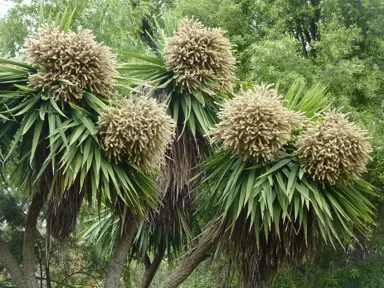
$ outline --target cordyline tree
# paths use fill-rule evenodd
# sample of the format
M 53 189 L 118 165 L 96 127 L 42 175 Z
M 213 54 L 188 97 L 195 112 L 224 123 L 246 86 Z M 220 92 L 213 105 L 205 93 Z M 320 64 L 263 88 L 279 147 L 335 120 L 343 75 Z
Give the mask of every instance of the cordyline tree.
M 175 287 L 183 281 L 214 247 L 220 247 L 241 271 L 244 287 L 263 287 L 274 274 L 279 265 L 294 263 L 310 252 L 315 238 L 320 238 L 335 245 L 338 241 L 341 245 L 352 238 L 356 240 L 356 233 L 364 233 L 366 225 L 373 222 L 373 206 L 364 195 L 373 194 L 373 187 L 358 177 L 365 169 L 371 149 L 366 133 L 347 119 L 345 115 L 336 111 L 321 112 L 324 108 L 323 93 L 317 93 L 313 90 L 301 97 L 291 89 L 285 98 L 279 97 L 276 90 L 266 86 L 260 86 L 251 91 L 246 91 L 225 103 L 220 113 L 220 122 L 212 132 L 212 141 L 223 144 L 221 150 L 202 164 L 205 176 L 199 187 L 200 192 L 208 197 L 208 208 L 217 210 L 217 219 L 203 233 L 199 244 L 181 264 L 181 270 L 177 272 L 164 283 L 162 287 Z
M 1 151 L 3 166 L 18 163 L 11 176 L 18 181 L 18 186 L 31 196 L 24 234 L 23 259 L 19 264 L 10 252 L 5 242 L 0 239 L 0 262 L 4 265 L 17 287 L 38 287 L 35 274 L 35 243 L 36 225 L 44 206 L 47 231 L 58 240 L 66 239 L 75 228 L 77 216 L 83 199 L 96 199 L 100 203 L 105 203 L 119 218 L 119 232 L 116 247 L 111 259 L 104 287 L 117 287 L 126 258 L 140 219 L 146 215 L 149 208 L 153 208 L 158 204 L 157 187 L 154 181 L 155 170 L 172 138 L 174 126 L 172 119 L 165 113 L 164 107 L 152 99 L 132 97 L 127 88 L 117 82 L 118 77 L 115 58 L 108 47 L 96 43 L 90 31 L 79 29 L 75 32 L 69 31 L 72 15 L 64 14 L 61 20 L 60 17 L 39 29 L 27 43 L 24 62 L 0 58 L 0 117 Z
M 161 205 L 149 211 L 147 219 L 140 224 L 132 250 L 132 256 L 141 260 L 146 268 L 142 279 L 141 288 L 149 287 L 164 256 L 172 260 L 189 244 L 194 232 L 199 231 L 194 225 L 193 213 L 196 206 L 195 188 L 201 176 L 191 181 L 198 173 L 198 169 L 192 169 L 214 152 L 213 147 L 205 136 L 217 121 L 218 104 L 233 91 L 235 62 L 228 39 L 224 36 L 225 32 L 220 29 L 205 28 L 200 22 L 186 19 L 179 21 L 170 15 L 166 15 L 164 29 L 158 28 L 158 40 L 151 38 L 152 48 L 157 57 L 146 56 L 119 51 L 138 60 L 134 63 L 119 64 L 117 69 L 121 75 L 119 81 L 133 85 L 137 94 L 145 98 L 154 98 L 167 106 L 167 112 L 175 122 L 175 139 L 167 152 L 165 162 L 160 168 L 162 176 L 157 180 Z M 111 252 L 110 244 L 115 242 L 117 233 L 116 222 L 110 213 L 99 219 L 95 217 L 93 223 L 82 236 L 89 242 L 99 241 L 105 244 L 105 249 Z M 153 259 L 149 259 L 152 253 Z
M 262 287 L 274 274 L 279 265 L 294 263 L 310 252 L 316 237 L 336 245 L 352 238 L 356 240 L 356 233 L 364 234 L 366 225 L 373 223 L 373 206 L 365 196 L 374 194 L 372 186 L 360 178 L 370 158 L 371 147 L 366 133 L 349 120 L 346 115 L 334 110 L 330 110 L 325 87 L 317 85 L 304 92 L 305 88 L 301 82 L 294 83 L 284 97 L 280 96 L 277 89 L 263 85 L 236 92 L 236 96 L 223 95 L 232 84 L 233 57 L 221 49 L 229 42 L 223 40 L 221 30 L 204 28 L 198 21 L 182 20 L 175 31 L 168 28 L 163 50 L 165 64 L 162 59 L 145 56 L 137 56 L 148 64 L 125 64 L 129 76 L 146 81 L 153 87 L 148 96 L 154 95 L 156 90 L 165 91 L 168 109 L 175 120 L 194 135 L 198 126 L 217 148 L 215 153 L 199 164 L 196 174 L 189 182 L 199 181 L 196 189 L 204 200 L 200 206 L 203 211 L 215 211 L 215 217 L 201 233 L 199 242 L 186 256 L 176 271 L 160 286 L 165 288 L 176 287 L 184 281 L 201 262 L 208 258 L 215 249 L 222 250 L 241 272 L 244 287 Z M 218 122 L 213 129 L 214 118 L 209 123 L 204 116 L 211 109 L 212 105 L 219 105 Z

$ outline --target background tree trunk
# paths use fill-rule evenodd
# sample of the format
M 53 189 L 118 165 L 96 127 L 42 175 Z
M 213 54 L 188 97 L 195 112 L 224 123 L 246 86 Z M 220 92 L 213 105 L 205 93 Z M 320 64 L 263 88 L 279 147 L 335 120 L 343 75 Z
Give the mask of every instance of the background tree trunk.
M 122 234 L 118 240 L 108 269 L 107 276 L 104 286 L 106 288 L 117 288 L 119 284 L 121 275 L 124 267 L 124 265 L 127 259 L 128 253 L 136 233 L 139 221 L 135 217 L 135 219 L 125 223 L 128 227 L 124 230 Z

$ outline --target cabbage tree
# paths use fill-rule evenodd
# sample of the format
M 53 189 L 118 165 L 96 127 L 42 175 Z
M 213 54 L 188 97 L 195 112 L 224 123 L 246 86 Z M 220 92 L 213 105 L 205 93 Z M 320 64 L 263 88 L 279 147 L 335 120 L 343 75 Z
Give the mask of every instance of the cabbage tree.
M 366 133 L 338 111 L 330 110 L 324 88 L 317 85 L 304 94 L 301 84 L 295 83 L 283 98 L 275 89 L 268 86 L 257 86 L 253 89 L 241 92 L 223 105 L 219 114 L 220 121 L 210 134 L 214 143 L 221 146 L 220 150 L 201 164 L 203 177 L 197 189 L 206 200 L 205 211 L 216 210 L 216 216 L 201 235 L 199 244 L 194 247 L 176 271 L 160 287 L 176 287 L 186 279 L 190 273 L 216 249 L 222 251 L 241 273 L 244 287 L 263 287 L 280 265 L 294 263 L 310 253 L 315 239 L 320 239 L 333 245 L 343 245 L 347 239 L 356 239 L 356 232 L 364 233 L 367 225 L 373 223 L 373 206 L 366 197 L 374 194 L 372 186 L 359 177 L 365 171 L 371 149 Z
M 6 267 L 17 287 L 38 287 L 35 274 L 34 252 L 36 228 L 43 206 L 48 206 L 45 215 L 48 233 L 61 240 L 67 238 L 75 227 L 77 216 L 83 200 L 94 198 L 107 204 L 120 218 L 120 232 L 115 254 L 111 261 L 105 287 L 116 287 L 126 258 L 123 254 L 126 246 L 130 247 L 135 231 L 135 225 L 130 225 L 146 215 L 148 209 L 157 206 L 157 187 L 151 174 L 165 150 L 173 134 L 173 122 L 155 102 L 147 100 L 127 99 L 127 89 L 117 83 L 116 60 L 109 48 L 95 41 L 90 31 L 79 29 L 75 32 L 69 30 L 73 13 L 68 17 L 66 12 L 63 17 L 52 20 L 31 37 L 26 46 L 25 60 L 0 59 L 0 124 L 2 164 L 18 163 L 11 176 L 18 180 L 18 186 L 31 196 L 24 236 L 23 261 L 19 264 L 9 251 L 5 242 L 0 240 L 0 262 Z M 133 154 L 119 152 L 118 145 L 129 145 Z M 131 111 L 141 107 L 145 117 L 137 118 Z M 135 123 L 134 128 L 128 123 Z M 155 146 L 152 141 L 157 141 Z
M 119 51 L 123 55 L 131 57 L 133 62 L 118 65 L 117 70 L 120 74 L 118 78 L 120 84 L 129 84 L 140 97 L 156 99 L 167 107 L 167 112 L 173 119 L 175 123 L 175 138 L 167 153 L 165 163 L 159 168 L 163 175 L 157 181 L 160 189 L 159 194 L 161 204 L 149 212 L 148 219 L 140 224 L 134 246 L 133 253 L 143 260 L 146 270 L 142 283 L 142 287 L 149 287 L 165 253 L 171 259 L 176 256 L 189 244 L 193 234 L 199 228 L 192 227 L 193 219 L 192 215 L 196 207 L 196 197 L 194 191 L 199 180 L 190 181 L 199 171 L 191 170 L 207 157 L 212 154 L 214 149 L 205 136 L 217 121 L 218 103 L 222 102 L 233 90 L 235 78 L 234 74 L 235 66 L 235 60 L 232 55 L 231 46 L 223 30 L 204 27 L 199 21 L 184 19 L 179 21 L 168 14 L 164 21 L 164 28 L 158 27 L 158 37 L 152 39 L 156 46 L 156 57 L 128 52 Z M 89 239 L 104 239 L 96 236 L 103 231 L 94 224 L 86 234 Z M 108 234 L 102 234 L 106 236 L 103 243 L 108 243 Z M 111 225 L 113 221 L 103 222 L 106 226 Z M 150 254 L 154 255 L 153 260 L 148 259 Z

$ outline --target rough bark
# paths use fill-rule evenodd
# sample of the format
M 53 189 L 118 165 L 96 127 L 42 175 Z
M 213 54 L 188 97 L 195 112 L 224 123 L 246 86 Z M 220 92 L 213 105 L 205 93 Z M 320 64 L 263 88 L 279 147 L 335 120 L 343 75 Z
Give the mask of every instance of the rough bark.
M 3 240 L 0 240 L 0 263 L 5 267 L 7 271 L 10 275 L 12 279 L 15 283 L 17 288 L 28 288 L 27 282 L 25 282 L 23 272 L 21 268 L 18 263 L 9 250 L 7 246 Z
M 106 280 L 104 286 L 106 288 L 117 288 L 119 284 L 121 275 L 124 267 L 124 265 L 127 259 L 128 253 L 135 235 L 138 226 L 139 220 L 135 219 L 127 223 L 127 227 L 122 234 L 118 240 L 116 244 L 115 248 L 108 270 Z
M 37 288 L 38 284 L 35 273 L 36 266 L 35 261 L 35 246 L 36 230 L 37 220 L 45 200 L 44 194 L 43 192 L 39 192 L 34 195 L 27 215 L 27 219 L 25 231 L 24 236 L 23 259 L 23 268 L 24 276 L 30 288 Z
M 144 261 L 146 269 L 142 279 L 141 286 L 141 288 L 149 288 L 152 281 L 160 265 L 164 255 L 165 251 L 165 247 L 162 247 L 158 254 L 155 257 L 151 263 L 149 258 L 147 254 L 145 256 Z
M 201 263 L 209 257 L 211 248 L 215 245 L 218 239 L 220 226 L 213 225 L 208 228 L 202 233 L 199 244 L 197 246 L 182 262 L 180 268 L 171 274 L 169 278 L 164 281 L 160 286 L 162 288 L 175 288 L 185 281 L 188 277 L 198 266 Z

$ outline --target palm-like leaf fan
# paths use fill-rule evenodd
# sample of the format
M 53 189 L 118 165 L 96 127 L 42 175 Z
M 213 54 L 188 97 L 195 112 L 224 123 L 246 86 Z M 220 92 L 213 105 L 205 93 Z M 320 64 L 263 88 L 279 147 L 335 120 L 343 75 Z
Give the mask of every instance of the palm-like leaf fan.
M 277 108 L 272 111 L 271 101 L 277 101 L 277 92 L 268 87 L 262 86 L 256 90 L 234 98 L 225 104 L 221 112 L 221 121 L 213 132 L 215 141 L 224 141 L 223 149 L 205 161 L 202 165 L 205 176 L 199 187 L 200 193 L 208 198 L 208 209 L 216 209 L 223 229 L 221 240 L 228 254 L 242 270 L 245 287 L 257 287 L 274 272 L 280 264 L 295 261 L 310 250 L 315 236 L 320 236 L 325 241 L 334 244 L 336 239 L 341 245 L 346 238 L 354 237 L 354 231 L 364 232 L 366 225 L 373 222 L 373 206 L 365 196 L 373 193 L 373 187 L 355 174 L 350 175 L 349 181 L 333 183 L 320 181 L 316 174 L 314 178 L 311 170 L 305 171 L 308 166 L 305 160 L 308 153 L 304 144 L 310 140 L 301 140 L 302 159 L 297 154 L 296 140 L 300 131 L 289 125 L 298 119 L 297 113 L 308 118 L 302 124 L 306 126 L 313 125 L 309 120 L 322 121 L 317 112 L 322 112 L 326 106 L 323 87 L 318 86 L 313 88 L 304 95 L 296 82 Z M 360 137 L 355 144 L 355 156 L 365 163 L 368 159 L 369 144 L 365 137 Z M 351 149 L 347 144 L 338 142 L 338 148 L 333 150 L 333 158 L 325 161 L 336 161 L 346 153 L 342 148 Z M 326 131 L 325 136 L 342 141 L 356 137 L 341 135 L 329 135 L 330 131 Z M 354 134 L 359 136 L 358 127 L 354 126 Z M 328 142 L 316 142 L 320 147 Z M 311 127 L 303 136 L 313 131 Z M 244 102 L 248 103 L 248 108 L 244 107 Z M 348 130 L 342 133 L 352 133 Z

